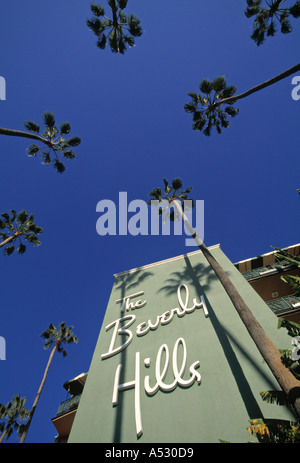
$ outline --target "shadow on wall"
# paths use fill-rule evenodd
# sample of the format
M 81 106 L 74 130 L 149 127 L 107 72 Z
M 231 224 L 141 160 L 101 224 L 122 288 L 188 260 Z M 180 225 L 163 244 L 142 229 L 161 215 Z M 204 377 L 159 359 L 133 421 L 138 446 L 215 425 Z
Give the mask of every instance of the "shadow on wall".
M 142 283 L 145 279 L 149 278 L 153 274 L 150 272 L 145 272 L 142 268 L 132 273 L 126 273 L 117 277 L 117 282 L 115 288 L 121 290 L 121 295 L 120 299 L 124 301 L 125 296 L 128 296 L 130 291 L 131 291 L 137 286 Z M 122 425 L 123 403 L 123 394 L 119 394 L 118 397 L 117 410 L 114 433 L 114 442 L 117 443 L 121 442 Z M 120 374 L 119 384 L 123 384 L 125 376 L 127 355 L 127 349 L 123 349 L 121 352 L 121 358 L 120 363 L 122 367 Z M 124 307 L 122 302 L 120 308 L 120 318 L 124 316 Z M 121 344 L 124 344 L 126 335 L 124 333 L 120 335 L 121 340 Z M 124 319 L 120 324 L 121 330 L 124 325 Z
M 259 418 L 263 418 L 263 414 L 253 393 L 246 377 L 231 344 L 232 343 L 236 346 L 249 361 L 253 365 L 253 360 L 243 348 L 235 337 L 224 328 L 218 319 L 206 296 L 206 302 L 209 313 L 210 320 L 228 363 L 229 366 L 250 419 Z M 216 281 L 217 277 L 212 269 L 207 270 L 207 265 L 200 263 L 193 266 L 190 261 L 189 257 L 185 254 L 184 258 L 186 266 L 184 270 L 180 271 L 174 272 L 166 279 L 166 284 L 159 290 L 167 293 L 168 295 L 172 294 L 183 281 L 187 284 L 189 283 L 195 287 L 199 297 L 208 291 L 213 281 Z M 255 364 L 255 368 L 262 377 L 269 383 L 269 379 L 259 365 Z M 206 279 L 204 284 L 200 284 L 200 275 L 205 275 Z M 274 388 L 274 383 L 269 385 Z

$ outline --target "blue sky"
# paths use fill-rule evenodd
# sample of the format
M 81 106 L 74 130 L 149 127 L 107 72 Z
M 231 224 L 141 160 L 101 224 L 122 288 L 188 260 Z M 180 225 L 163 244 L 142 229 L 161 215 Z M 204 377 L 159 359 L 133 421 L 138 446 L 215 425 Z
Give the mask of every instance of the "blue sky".
M 192 130 L 192 117 L 183 110 L 190 91 L 198 91 L 201 79 L 224 75 L 228 83 L 236 86 L 238 94 L 298 63 L 299 23 L 293 19 L 294 32 L 285 36 L 279 33 L 259 48 L 250 38 L 252 21 L 244 16 L 245 3 L 234 0 L 208 2 L 189 0 L 168 0 L 162 1 L 129 0 L 128 9 L 140 18 L 144 33 L 123 56 L 97 49 L 94 36 L 84 22 L 91 16 L 89 0 L 52 0 L 50 4 L 36 0 L 17 0 L 1 5 L 0 25 L 1 61 L 0 74 L 5 78 L 7 87 L 6 101 L 0 101 L 1 126 L 22 130 L 27 119 L 41 124 L 44 111 L 53 112 L 58 124 L 68 119 L 72 128 L 71 135 L 79 135 L 83 141 L 76 151 L 76 160 L 66 161 L 66 172 L 61 176 L 50 166 L 41 165 L 40 158 L 28 158 L 26 150 L 31 140 L 0 136 L 1 159 L 0 212 L 25 209 L 35 215 L 36 223 L 44 228 L 40 248 L 29 247 L 24 255 L 1 256 L 1 314 L 0 335 L 6 339 L 7 359 L 0 362 L 1 379 L 0 402 L 6 403 L 17 393 L 27 397 L 27 408 L 31 407 L 48 359 L 39 335 L 51 323 L 73 325 L 80 342 L 68 348 L 68 357 L 55 356 L 26 441 L 31 442 L 53 442 L 56 431 L 51 421 L 66 394 L 62 386 L 65 381 L 88 370 L 113 282 L 113 274 L 194 250 L 186 247 L 184 236 L 99 236 L 96 231 L 96 204 L 105 198 L 118 202 L 119 192 L 127 192 L 128 202 L 135 199 L 148 200 L 147 194 L 165 178 L 181 177 L 186 186 L 193 186 L 193 198 L 205 201 L 205 242 L 207 246 L 220 243 L 223 250 L 233 262 L 271 251 L 271 245 L 283 247 L 299 242 L 299 146 L 299 122 L 300 102 L 292 99 L 291 77 L 237 103 L 240 112 L 223 134 L 213 133 L 210 138 Z M 17 442 L 15 434 L 7 442 Z

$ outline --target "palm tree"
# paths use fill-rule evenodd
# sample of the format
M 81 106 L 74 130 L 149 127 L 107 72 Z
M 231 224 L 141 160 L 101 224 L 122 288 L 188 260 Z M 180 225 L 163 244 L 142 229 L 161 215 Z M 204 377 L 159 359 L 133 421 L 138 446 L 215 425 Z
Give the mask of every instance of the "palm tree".
M 236 88 L 231 85 L 227 85 L 224 75 L 217 77 L 212 81 L 208 79 L 203 79 L 199 86 L 202 93 L 190 92 L 187 95 L 191 97 L 191 101 L 184 106 L 185 112 L 193 114 L 193 130 L 203 131 L 203 135 L 210 136 L 212 127 L 215 127 L 218 133 L 222 133 L 222 128 L 229 128 L 229 122 L 226 116 L 234 117 L 238 114 L 239 110 L 233 106 L 235 102 L 276 83 L 300 70 L 300 62 L 294 66 L 274 77 L 238 95 L 234 95 Z M 224 110 L 220 109 L 222 105 L 228 105 Z
M 165 201 L 175 206 L 176 214 L 183 222 L 211 267 L 220 281 L 249 333 L 265 361 L 268 365 L 280 386 L 287 396 L 290 403 L 292 403 L 296 413 L 300 418 L 300 383 L 282 363 L 280 352 L 269 338 L 261 326 L 255 318 L 245 302 L 223 269 L 207 248 L 189 222 L 182 207 L 181 201 L 188 199 L 188 193 L 191 191 L 192 187 L 182 191 L 182 181 L 178 178 L 174 178 L 170 186 L 168 181 L 164 178 L 164 191 L 159 188 L 153 189 L 149 194 L 152 199 L 148 202 L 151 203 L 154 199 L 155 203 Z
M 94 4 L 91 4 L 91 10 L 95 16 L 91 19 L 87 20 L 87 25 L 94 33 L 98 38 L 97 43 L 97 47 L 104 50 L 108 41 L 112 52 L 123 54 L 126 49 L 126 46 L 132 47 L 135 43 L 135 37 L 140 37 L 143 32 L 140 24 L 140 20 L 133 14 L 127 15 L 123 10 L 127 7 L 128 0 L 108 0 L 108 5 L 110 6 L 112 13 L 112 18 L 105 16 L 105 11 L 103 6 Z
M 49 164 L 52 162 L 57 172 L 62 173 L 65 171 L 65 167 L 58 157 L 59 152 L 66 159 L 75 159 L 75 154 L 72 148 L 78 146 L 81 142 L 80 137 L 75 136 L 67 140 L 65 136 L 70 132 L 71 128 L 69 122 L 63 122 L 58 129 L 55 124 L 55 119 L 53 114 L 49 112 L 44 112 L 43 117 L 45 126 L 45 130 L 41 133 L 39 125 L 32 121 L 25 121 L 25 127 L 29 132 L 4 128 L 0 128 L 0 135 L 16 136 L 28 138 L 36 140 L 42 143 L 47 147 L 46 151 L 41 151 L 43 159 L 43 164 Z M 35 157 L 42 148 L 35 144 L 29 146 L 27 151 L 29 156 Z
M 35 399 L 26 424 L 19 443 L 24 443 L 30 425 L 39 400 L 40 396 L 42 392 L 51 363 L 55 352 L 63 353 L 62 354 L 64 358 L 67 354 L 61 345 L 68 344 L 77 343 L 78 341 L 77 337 L 72 333 L 73 326 L 66 327 L 65 322 L 61 322 L 58 329 L 51 323 L 46 331 L 45 331 L 39 336 L 45 340 L 44 348 L 47 349 L 54 344 L 50 354 L 42 380 Z
M 295 18 L 300 17 L 300 1 L 297 1 L 290 7 L 281 8 L 286 2 L 286 0 L 266 0 L 266 7 L 261 6 L 263 0 L 247 0 L 247 7 L 244 14 L 249 18 L 255 16 L 253 27 L 253 32 L 250 36 L 258 46 L 264 42 L 266 37 L 274 36 L 276 31 L 275 22 L 280 23 L 281 32 L 284 34 L 290 33 L 292 29 L 290 22 L 287 18 L 291 15 Z
M 19 435 L 22 433 L 24 425 L 23 425 L 18 422 L 24 420 L 29 416 L 29 412 L 24 406 L 26 401 L 25 397 L 21 398 L 19 394 L 13 397 L 6 405 L 0 404 L 0 420 L 3 420 L 0 426 L 0 430 L 2 434 L 0 438 L 0 443 L 2 443 L 4 439 L 8 439 L 15 429 Z
M 296 275 L 281 275 L 281 280 L 290 285 L 291 288 L 293 292 L 293 295 L 298 296 L 300 296 L 300 276 Z M 280 260 L 283 259 L 291 263 L 292 264 L 297 265 L 298 268 L 300 268 L 300 256 L 294 256 L 290 254 L 287 250 L 283 250 L 279 248 L 275 248 L 277 252 L 275 256 L 277 258 Z
M 250 421 L 250 426 L 247 428 L 250 435 L 256 434 L 261 442 L 300 443 L 300 422 L 271 419 L 272 420 L 260 419 L 255 419 Z M 292 350 L 287 348 L 285 349 L 279 349 L 282 356 L 282 361 L 284 364 L 299 381 L 300 379 L 300 351 L 299 347 L 296 347 Z M 283 391 L 273 390 L 263 391 L 259 393 L 263 401 L 267 403 L 274 404 L 281 406 L 291 406 L 286 395 Z M 287 329 L 287 333 L 292 339 L 292 345 L 298 339 L 300 339 L 300 325 L 287 319 L 279 318 L 278 323 L 278 328 L 283 327 Z
M 35 245 L 40 245 L 41 243 L 38 239 L 38 235 L 43 232 L 43 229 L 35 224 L 33 213 L 29 216 L 28 212 L 24 210 L 17 214 L 15 210 L 10 210 L 11 218 L 8 213 L 0 214 L 1 219 L 0 220 L 0 237 L 4 240 L 0 243 L 0 247 L 6 246 L 5 251 L 5 255 L 10 255 L 15 249 L 15 241 L 19 242 L 19 245 L 16 250 L 19 254 L 23 254 L 26 250 L 26 245 L 22 243 L 22 237 L 25 241 Z

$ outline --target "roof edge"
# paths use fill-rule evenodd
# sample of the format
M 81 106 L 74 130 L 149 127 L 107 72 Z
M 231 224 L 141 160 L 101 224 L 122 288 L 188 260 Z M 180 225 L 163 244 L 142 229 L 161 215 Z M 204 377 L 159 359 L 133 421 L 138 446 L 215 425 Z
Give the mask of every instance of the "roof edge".
M 198 250 L 183 254 L 170 258 L 169 258 L 149 264 L 128 270 L 119 273 L 113 274 L 114 278 L 117 278 L 123 275 L 133 273 L 137 271 L 138 271 L 150 268 L 167 263 L 175 261 L 181 259 L 185 256 L 190 256 L 198 254 L 201 254 L 202 252 L 201 250 Z M 208 249 L 212 250 L 210 249 L 220 248 L 220 244 L 216 244 L 216 245 L 209 246 Z

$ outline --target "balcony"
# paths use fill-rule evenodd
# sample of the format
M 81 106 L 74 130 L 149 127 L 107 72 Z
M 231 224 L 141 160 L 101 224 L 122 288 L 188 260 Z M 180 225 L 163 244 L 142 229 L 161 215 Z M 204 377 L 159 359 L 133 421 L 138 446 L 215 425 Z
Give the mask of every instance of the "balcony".
M 300 308 L 300 297 L 295 296 L 293 295 L 289 295 L 291 296 L 287 296 L 272 300 L 268 301 L 267 300 L 267 304 L 276 315 L 280 317 L 280 316 L 290 314 L 298 312 Z
M 68 392 L 71 396 L 66 400 L 60 403 L 59 407 L 55 416 L 52 420 L 52 422 L 56 429 L 58 433 L 56 437 L 55 442 L 59 443 L 63 443 L 67 442 L 70 431 L 72 427 L 75 416 L 80 400 L 84 386 L 86 380 L 87 374 L 83 373 L 70 381 L 66 382 L 63 386 Z
M 271 265 L 255 268 L 251 270 L 243 272 L 242 274 L 246 280 L 250 280 L 260 278 L 274 274 L 280 273 L 289 270 L 297 268 L 297 266 L 287 261 L 282 260 L 275 263 Z
M 78 395 L 73 397 L 72 397 L 60 403 L 58 410 L 55 417 L 56 418 L 60 416 L 68 413 L 74 410 L 77 410 L 78 406 L 81 396 L 81 394 Z

